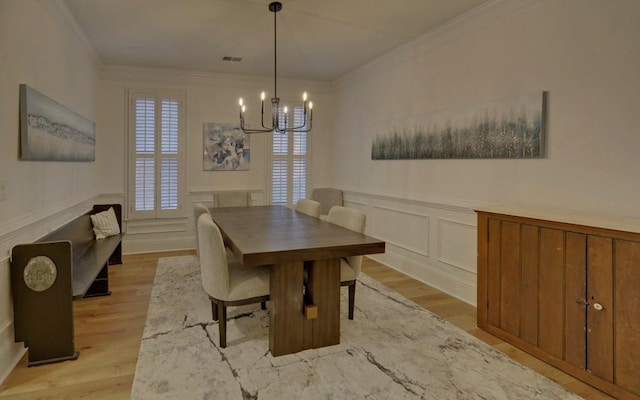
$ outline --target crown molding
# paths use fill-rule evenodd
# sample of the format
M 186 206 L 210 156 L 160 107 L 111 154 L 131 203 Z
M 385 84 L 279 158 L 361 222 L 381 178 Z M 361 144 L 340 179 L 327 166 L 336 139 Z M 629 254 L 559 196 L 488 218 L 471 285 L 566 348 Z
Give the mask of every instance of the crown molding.
M 215 72 L 159 68 L 118 65 L 103 65 L 100 72 L 100 79 L 111 81 L 139 82 L 161 84 L 166 83 L 188 85 L 223 85 L 227 86 L 253 89 L 257 86 L 263 86 L 269 89 L 273 84 L 273 78 L 264 76 L 219 73 Z M 302 88 L 315 93 L 327 94 L 331 92 L 331 83 L 325 82 L 308 80 L 278 79 L 278 88 L 288 90 L 298 90 Z

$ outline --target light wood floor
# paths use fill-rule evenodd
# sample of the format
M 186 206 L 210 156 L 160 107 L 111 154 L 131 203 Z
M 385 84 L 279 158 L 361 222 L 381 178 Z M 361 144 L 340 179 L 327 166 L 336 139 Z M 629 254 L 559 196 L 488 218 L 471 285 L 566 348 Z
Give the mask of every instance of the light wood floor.
M 187 251 L 124 256 L 124 264 L 110 267 L 111 296 L 74 301 L 76 350 L 80 351 L 79 360 L 30 368 L 26 368 L 26 356 L 22 359 L 0 388 L 0 399 L 68 399 L 129 399 L 157 260 L 161 257 L 190 254 L 194 253 Z M 612 399 L 597 390 L 546 364 L 476 328 L 476 311 L 474 307 L 369 259 L 365 258 L 362 269 L 370 276 L 445 319 L 504 352 L 519 362 L 557 382 L 587 399 Z

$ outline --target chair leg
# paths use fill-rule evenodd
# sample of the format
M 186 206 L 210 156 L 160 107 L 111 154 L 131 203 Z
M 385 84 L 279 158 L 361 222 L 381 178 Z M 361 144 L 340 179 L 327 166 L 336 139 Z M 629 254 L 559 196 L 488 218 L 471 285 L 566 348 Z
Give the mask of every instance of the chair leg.
M 212 311 L 212 317 L 213 321 L 218 321 L 218 313 L 217 304 L 213 301 L 211 301 Z
M 227 317 L 226 312 L 226 307 L 222 301 L 218 305 L 219 328 L 220 344 L 220 348 L 226 348 L 226 321 Z
M 353 321 L 354 317 L 354 313 L 355 293 L 356 285 L 355 280 L 353 283 L 348 286 L 348 298 L 349 302 L 348 309 L 348 319 Z
M 266 310 L 267 309 L 266 304 L 266 302 L 261 302 L 261 308 L 262 310 Z

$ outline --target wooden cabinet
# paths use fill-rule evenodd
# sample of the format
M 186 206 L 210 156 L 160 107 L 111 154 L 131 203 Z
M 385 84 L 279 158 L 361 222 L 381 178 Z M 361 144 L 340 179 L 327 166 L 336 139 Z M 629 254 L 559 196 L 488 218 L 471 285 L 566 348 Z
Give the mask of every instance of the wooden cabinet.
M 618 398 L 640 400 L 640 222 L 575 216 L 505 207 L 487 207 L 478 209 L 478 326 L 483 329 L 594 386 Z

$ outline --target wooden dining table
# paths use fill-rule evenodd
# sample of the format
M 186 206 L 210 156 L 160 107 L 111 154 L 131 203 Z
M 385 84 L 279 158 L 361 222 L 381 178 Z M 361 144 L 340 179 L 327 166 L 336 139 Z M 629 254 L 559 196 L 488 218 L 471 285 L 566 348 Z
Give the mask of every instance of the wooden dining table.
M 297 212 L 284 206 L 254 206 L 245 207 L 211 208 L 212 220 L 219 226 L 226 244 L 244 267 L 271 265 L 269 316 L 269 348 L 273 357 L 340 343 L 340 258 L 351 256 L 385 252 L 385 242 L 341 227 L 332 223 Z M 315 310 L 305 314 L 305 310 Z

